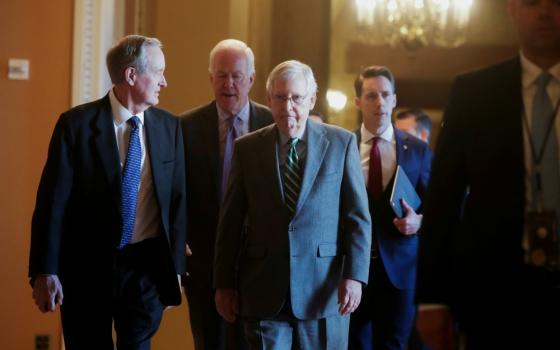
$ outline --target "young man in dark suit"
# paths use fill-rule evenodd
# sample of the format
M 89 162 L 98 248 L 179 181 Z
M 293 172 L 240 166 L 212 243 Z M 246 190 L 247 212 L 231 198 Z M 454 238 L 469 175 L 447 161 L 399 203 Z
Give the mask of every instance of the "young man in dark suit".
M 397 166 L 401 167 L 420 196 L 423 197 L 429 177 L 431 158 L 431 151 L 425 142 L 393 127 L 391 120 L 392 112 L 396 105 L 395 81 L 392 72 L 387 67 L 373 66 L 363 69 L 355 80 L 356 97 L 354 101 L 364 121 L 357 133 L 360 151 L 362 169 L 368 190 L 369 206 L 373 224 L 373 239 L 370 270 L 370 281 L 364 292 L 363 302 L 351 318 L 350 331 L 350 349 L 405 349 L 412 329 L 415 312 L 414 296 L 418 239 L 418 234 L 422 221 L 422 215 L 414 211 L 406 202 L 402 203 L 404 214 L 402 218 L 396 217 L 390 205 L 390 199 Z

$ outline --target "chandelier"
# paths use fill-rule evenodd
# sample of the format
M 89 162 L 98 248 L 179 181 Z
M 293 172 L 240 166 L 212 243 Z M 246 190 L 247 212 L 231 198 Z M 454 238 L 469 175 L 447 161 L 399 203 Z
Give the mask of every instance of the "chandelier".
M 386 43 L 392 46 L 402 46 L 409 50 L 415 50 L 421 47 L 431 45 L 447 47 L 456 47 L 464 43 L 466 28 L 469 21 L 470 9 L 474 0 L 355 0 L 357 19 L 357 28 L 360 39 L 365 42 L 372 44 Z

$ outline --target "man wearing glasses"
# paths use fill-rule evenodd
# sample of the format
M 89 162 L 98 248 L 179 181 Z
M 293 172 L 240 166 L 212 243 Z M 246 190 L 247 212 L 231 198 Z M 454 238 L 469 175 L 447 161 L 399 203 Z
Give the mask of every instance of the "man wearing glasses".
M 367 196 L 361 172 L 355 135 L 337 127 L 306 121 L 316 101 L 316 83 L 310 67 L 298 61 L 287 61 L 277 66 L 270 74 L 266 83 L 268 98 L 275 124 L 243 137 L 235 143 L 232 168 L 218 227 L 215 252 L 214 281 L 217 308 L 221 315 L 230 322 L 239 317 L 244 321 L 246 337 L 252 349 L 343 349 L 347 347 L 349 315 L 360 304 L 362 285 L 367 282 L 369 260 L 371 223 L 367 203 Z

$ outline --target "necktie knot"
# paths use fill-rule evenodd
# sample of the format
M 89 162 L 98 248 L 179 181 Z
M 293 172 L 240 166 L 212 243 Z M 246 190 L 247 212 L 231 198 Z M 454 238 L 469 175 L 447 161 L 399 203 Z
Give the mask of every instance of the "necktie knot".
M 135 116 L 133 116 L 126 121 L 134 128 L 138 127 L 138 125 L 140 122 L 140 121 L 139 117 Z
M 290 147 L 293 148 L 295 148 L 297 144 L 299 141 L 299 139 L 297 138 L 291 138 L 289 142 L 290 143 Z
M 289 142 L 290 147 L 288 150 L 287 161 L 290 162 L 299 162 L 299 156 L 297 150 L 297 145 L 300 139 L 296 138 L 291 138 Z
M 238 122 L 239 118 L 237 115 L 231 115 L 227 120 L 228 131 L 235 127 L 237 122 Z
M 377 147 L 381 140 L 381 138 L 377 136 L 376 136 L 372 138 L 372 145 L 373 147 Z
M 546 89 L 547 86 L 551 80 L 552 79 L 552 75 L 548 72 L 547 71 L 543 71 L 539 76 L 537 79 L 537 85 L 539 89 Z

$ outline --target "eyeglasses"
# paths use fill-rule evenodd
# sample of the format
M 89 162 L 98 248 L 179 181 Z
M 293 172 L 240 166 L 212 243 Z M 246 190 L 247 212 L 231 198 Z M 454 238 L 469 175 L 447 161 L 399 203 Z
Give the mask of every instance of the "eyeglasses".
M 293 95 L 289 96 L 283 95 L 277 95 L 273 94 L 272 96 L 272 100 L 277 103 L 284 103 L 288 101 L 289 101 L 293 104 L 298 105 L 302 105 L 306 99 L 308 95 Z

